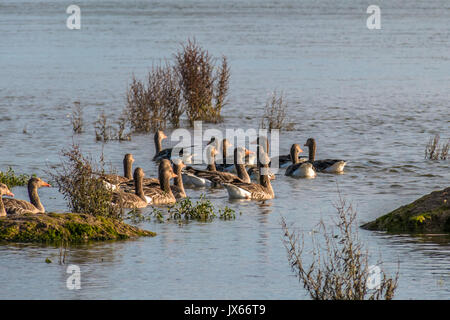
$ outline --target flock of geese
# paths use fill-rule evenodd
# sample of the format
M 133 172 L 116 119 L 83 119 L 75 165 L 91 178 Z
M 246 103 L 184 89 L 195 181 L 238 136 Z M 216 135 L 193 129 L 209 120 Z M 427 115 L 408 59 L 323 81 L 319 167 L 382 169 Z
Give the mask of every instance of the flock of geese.
M 173 204 L 179 199 L 186 197 L 185 187 L 190 188 L 207 187 L 218 188 L 222 187 L 226 189 L 230 199 L 241 199 L 264 200 L 273 199 L 275 194 L 270 181 L 276 178 L 270 171 L 270 167 L 278 163 L 279 168 L 286 168 L 285 175 L 294 177 L 311 178 L 316 177 L 317 172 L 342 173 L 346 164 L 345 160 L 328 159 L 320 160 L 315 160 L 316 144 L 314 138 L 309 138 L 304 145 L 308 147 L 309 157 L 299 156 L 303 151 L 299 144 L 293 144 L 289 155 L 282 155 L 275 159 L 269 157 L 269 140 L 261 135 L 254 143 L 258 144 L 256 154 L 244 147 L 236 147 L 230 158 L 227 150 L 233 146 L 227 139 L 219 141 L 213 137 L 206 146 L 207 167 L 202 170 L 186 165 L 192 163 L 192 155 L 183 154 L 183 149 L 176 155 L 173 148 L 162 149 L 162 140 L 168 137 L 160 130 L 154 134 L 156 151 L 153 161 L 159 162 L 157 178 L 146 178 L 143 169 L 139 167 L 132 171 L 134 160 L 132 154 L 125 154 L 123 162 L 124 175 L 110 174 L 99 175 L 105 185 L 113 192 L 113 203 L 125 208 L 143 208 L 149 205 L 160 205 Z M 3 198 L 3 195 L 15 197 L 6 185 L 0 183 L 0 216 L 29 213 L 45 213 L 45 209 L 40 201 L 37 190 L 41 187 L 51 187 L 48 183 L 39 178 L 33 177 L 28 182 L 29 201 L 10 198 Z M 221 150 L 222 160 L 216 163 L 216 158 Z M 174 183 L 170 184 L 170 179 L 174 179 Z

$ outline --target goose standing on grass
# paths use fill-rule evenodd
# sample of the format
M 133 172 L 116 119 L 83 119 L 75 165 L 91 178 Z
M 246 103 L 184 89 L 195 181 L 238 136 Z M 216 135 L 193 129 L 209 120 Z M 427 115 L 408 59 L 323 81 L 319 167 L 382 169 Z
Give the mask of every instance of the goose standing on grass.
M 159 162 L 164 159 L 172 160 L 171 159 L 173 155 L 172 154 L 174 148 L 170 148 L 162 149 L 162 140 L 167 138 L 167 137 L 162 130 L 157 130 L 155 133 L 154 137 L 154 141 L 156 149 L 156 153 L 154 157 L 153 156 L 153 161 Z M 179 157 L 181 157 L 182 158 L 184 163 L 190 163 L 192 162 L 192 158 L 195 154 L 185 154 L 183 148 L 181 148 L 179 152 Z M 186 147 L 189 148 L 191 147 Z
M 4 205 L 2 196 L 5 195 L 9 196 L 14 197 L 14 195 L 5 184 L 1 183 L 0 184 L 0 217 L 8 215 L 7 214 Z
M 28 213 L 35 214 L 41 214 L 45 213 L 45 209 L 40 200 L 38 193 L 38 188 L 43 187 L 51 187 L 51 185 L 39 178 L 35 177 L 29 179 L 28 184 L 28 191 L 30 202 L 24 200 L 14 199 L 4 199 L 4 204 L 7 214 L 24 214 Z
M 231 173 L 227 172 L 222 172 L 215 170 L 215 166 L 210 167 L 210 170 L 198 170 L 191 167 L 186 168 L 185 173 L 189 178 L 192 183 L 196 186 L 206 186 L 217 187 L 225 183 L 244 182 L 250 182 L 250 178 L 245 168 L 244 161 L 244 157 L 252 152 L 242 147 L 237 147 L 234 152 L 234 164 L 236 168 L 237 172 L 237 176 Z M 212 151 L 210 161 L 214 161 L 214 151 Z
M 312 164 L 308 162 L 299 162 L 298 158 L 298 154 L 302 151 L 298 144 L 293 144 L 290 151 L 290 156 L 292 160 L 292 164 L 286 169 L 285 175 L 288 176 L 308 178 L 313 178 L 317 175 Z
M 134 194 L 130 192 L 125 192 L 121 190 L 113 193 L 113 198 L 112 202 L 117 205 L 124 208 L 143 208 L 147 206 L 152 203 L 152 199 L 144 194 L 143 189 L 143 184 L 144 172 L 142 168 L 139 167 L 135 169 L 133 176 L 135 186 L 134 190 L 135 192 Z
M 230 199 L 239 199 L 266 200 L 273 199 L 275 195 L 270 182 L 269 173 L 269 165 L 270 159 L 267 153 L 262 149 L 264 148 L 258 145 L 257 149 L 258 155 L 257 160 L 257 164 L 259 168 L 260 173 L 259 184 L 253 183 L 237 183 L 229 184 L 227 183 L 223 185 L 227 190 Z
M 174 173 L 171 165 L 169 160 L 163 159 L 160 164 L 158 170 L 159 185 L 151 187 L 146 187 L 144 190 L 145 196 L 152 198 L 152 204 L 159 205 L 172 204 L 176 202 L 176 199 L 172 191 L 170 184 L 170 179 L 179 177 Z
M 315 160 L 316 146 L 315 139 L 311 138 L 306 140 L 305 146 L 307 146 L 309 150 L 309 157 L 308 161 L 313 165 L 315 170 L 317 171 L 331 173 L 342 173 L 346 164 L 346 160 L 329 159 L 321 160 Z
M 118 185 L 126 183 L 129 181 L 133 180 L 132 172 L 132 166 L 135 160 L 134 159 L 132 155 L 133 154 L 127 153 L 129 154 L 125 154 L 123 161 L 124 176 L 122 176 L 115 174 L 103 174 L 101 175 L 101 179 L 103 180 L 106 187 L 111 190 L 117 190 Z

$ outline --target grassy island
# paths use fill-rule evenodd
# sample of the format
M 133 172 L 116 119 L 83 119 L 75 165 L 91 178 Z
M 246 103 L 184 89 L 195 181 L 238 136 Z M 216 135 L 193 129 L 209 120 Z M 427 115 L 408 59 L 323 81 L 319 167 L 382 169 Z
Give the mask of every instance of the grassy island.
M 118 240 L 134 238 L 142 236 L 155 236 L 156 234 L 127 224 L 117 219 L 113 219 L 100 216 L 94 216 L 86 214 L 68 213 L 61 214 L 57 213 L 48 213 L 44 214 L 35 214 L 13 215 L 5 217 L 0 217 L 0 241 L 17 242 L 53 242 L 57 241 L 78 242 L 83 242 L 95 240 Z
M 411 203 L 401 207 L 371 222 L 365 224 L 361 226 L 363 229 L 385 231 L 393 233 L 450 233 L 450 186 L 446 189 L 430 193 Z

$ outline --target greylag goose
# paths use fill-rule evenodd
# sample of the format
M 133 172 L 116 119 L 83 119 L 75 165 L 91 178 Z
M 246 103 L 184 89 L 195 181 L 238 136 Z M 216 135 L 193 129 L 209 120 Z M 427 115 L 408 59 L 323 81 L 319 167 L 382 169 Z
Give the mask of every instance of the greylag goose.
M 179 177 L 174 173 L 171 165 L 169 160 L 163 159 L 160 164 L 158 171 L 159 181 L 159 185 L 151 187 L 146 187 L 144 190 L 146 196 L 152 198 L 152 204 L 158 205 L 171 204 L 175 203 L 176 199 L 172 191 L 170 184 L 170 179 Z
M 307 146 L 309 150 L 309 157 L 308 161 L 313 165 L 315 170 L 317 171 L 331 173 L 342 173 L 344 168 L 346 164 L 345 160 L 330 159 L 320 160 L 315 160 L 316 144 L 315 140 L 312 138 L 308 138 L 304 146 Z
M 2 196 L 5 195 L 9 196 L 14 197 L 14 195 L 5 184 L 1 183 L 0 184 L 0 217 L 8 215 L 7 214 L 4 205 Z
M 38 193 L 38 188 L 43 187 L 52 187 L 48 183 L 37 177 L 29 178 L 28 185 L 28 191 L 30 202 L 24 200 L 14 199 L 4 199 L 4 204 L 7 214 L 24 214 L 28 213 L 35 214 L 45 213 L 45 209 L 40 200 Z
M 222 163 L 216 163 L 216 170 L 219 171 L 224 171 L 229 172 L 233 170 L 234 168 L 234 160 L 229 159 L 227 150 L 231 147 L 232 147 L 232 145 L 227 139 L 223 139 L 221 145 L 222 146 L 219 146 L 216 138 L 212 137 L 210 141 L 209 141 L 207 145 L 215 145 L 215 146 L 217 150 L 222 149 Z
M 186 198 L 186 194 L 184 188 L 182 176 L 182 169 L 185 168 L 185 164 L 183 163 L 181 159 L 174 159 L 173 161 L 172 159 L 173 166 L 173 170 L 176 176 L 175 178 L 174 176 L 174 184 L 170 186 L 173 193 L 176 199 Z M 158 179 L 155 180 L 157 181 L 150 184 L 145 184 L 144 187 L 144 194 L 148 188 L 149 189 L 156 187 L 160 187 L 160 183 Z M 164 161 L 164 164 L 167 165 L 167 161 Z
M 162 140 L 167 138 L 167 137 L 162 130 L 157 130 L 155 133 L 154 137 L 154 141 L 156 149 L 156 153 L 154 157 L 153 156 L 153 161 L 159 162 L 164 159 L 172 160 L 171 159 L 173 155 L 172 154 L 174 148 L 170 148 L 162 149 Z M 192 162 L 192 158 L 195 154 L 184 154 L 184 150 L 182 147 L 179 152 L 179 157 L 182 158 L 184 163 L 190 163 Z M 185 147 L 188 148 L 193 147 L 191 146 L 189 147 Z
M 317 175 L 312 164 L 308 162 L 299 162 L 298 158 L 298 154 L 302 151 L 299 145 L 297 144 L 293 144 L 290 151 L 290 155 L 292 160 L 292 164 L 286 169 L 285 175 L 287 176 L 300 177 L 309 178 L 313 178 Z
M 243 199 L 264 200 L 273 199 L 275 195 L 270 182 L 269 173 L 269 165 L 270 159 L 261 146 L 258 145 L 257 150 L 258 153 L 257 162 L 260 172 L 259 184 L 253 183 L 243 183 L 223 184 L 227 190 L 230 199 Z
M 250 151 L 242 147 L 239 147 L 234 150 L 234 164 L 236 168 L 237 172 L 237 176 L 231 173 L 227 172 L 222 172 L 215 170 L 215 165 L 208 168 L 211 170 L 198 170 L 191 167 L 186 168 L 185 173 L 189 178 L 192 183 L 196 186 L 209 186 L 216 187 L 225 183 L 244 182 L 250 182 L 250 178 L 247 172 L 243 163 L 245 155 L 250 154 Z M 210 162 L 214 160 L 214 152 L 211 152 L 211 158 Z
M 143 189 L 143 184 L 144 172 L 142 168 L 139 167 L 135 169 L 133 176 L 135 187 L 135 193 L 127 192 L 120 190 L 113 193 L 113 197 L 112 202 L 117 205 L 124 208 L 143 208 L 147 206 L 152 203 L 152 199 L 144 194 Z
M 272 162 L 274 163 L 278 162 L 278 167 L 281 168 L 285 168 L 289 166 L 291 162 L 291 156 L 292 155 L 289 154 L 285 155 L 280 155 L 276 157 L 272 157 L 269 166 L 272 167 Z M 264 136 L 261 136 L 257 138 L 256 143 L 264 148 L 264 150 L 268 155 L 269 153 L 269 143 L 268 138 Z M 299 150 L 298 159 L 299 162 L 303 162 L 307 161 L 307 158 L 299 155 L 299 154 L 304 151 L 300 148 Z
M 116 190 L 118 185 L 123 184 L 129 181 L 133 180 L 132 171 L 132 166 L 135 160 L 134 159 L 132 155 L 132 154 L 127 153 L 129 154 L 125 154 L 123 161 L 124 176 L 122 176 L 115 174 L 103 174 L 99 177 L 104 181 L 105 186 L 112 190 Z

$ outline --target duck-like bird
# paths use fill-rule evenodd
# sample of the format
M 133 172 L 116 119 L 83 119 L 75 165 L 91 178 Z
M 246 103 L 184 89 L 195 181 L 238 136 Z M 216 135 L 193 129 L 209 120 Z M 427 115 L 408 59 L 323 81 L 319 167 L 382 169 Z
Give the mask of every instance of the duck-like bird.
M 190 167 L 186 167 L 185 174 L 192 184 L 196 186 L 209 186 L 216 187 L 225 183 L 242 182 L 250 182 L 250 178 L 245 168 L 244 162 L 244 157 L 252 152 L 242 147 L 236 148 L 234 152 L 234 162 L 237 172 L 237 176 L 228 172 L 221 172 L 216 170 L 214 159 L 216 153 L 214 146 L 209 146 L 209 156 L 208 162 L 213 165 L 208 165 L 207 170 L 200 170 Z
M 300 146 L 297 144 L 293 144 L 290 151 L 290 156 L 292 160 L 292 164 L 286 169 L 285 175 L 294 177 L 313 178 L 317 175 L 312 164 L 308 162 L 300 162 L 298 159 L 298 153 L 302 152 Z
M 34 214 L 40 214 L 45 213 L 45 209 L 40 200 L 38 193 L 38 188 L 45 187 L 50 187 L 52 186 L 40 178 L 34 177 L 29 179 L 28 184 L 28 191 L 30 202 L 23 200 L 7 198 L 4 199 L 4 204 L 7 214 L 25 214 L 29 213 Z
M 171 165 L 169 160 L 163 159 L 159 166 L 158 172 L 159 184 L 158 186 L 148 187 L 144 188 L 144 192 L 146 196 L 152 198 L 152 204 L 159 205 L 172 204 L 176 202 L 176 199 L 172 191 L 170 184 L 170 179 L 179 177 L 174 173 Z
M 183 183 L 182 174 L 182 169 L 186 167 L 184 163 L 183 163 L 181 159 L 176 159 L 172 160 L 173 170 L 176 176 L 174 179 L 174 184 L 170 186 L 171 189 L 176 199 L 186 198 L 186 195 Z M 160 183 L 159 179 L 155 179 L 152 183 L 144 184 L 144 194 L 148 189 L 151 193 L 150 189 L 157 187 L 160 187 Z M 163 165 L 167 165 L 170 164 L 166 161 L 162 161 Z
M 170 148 L 162 149 L 162 140 L 167 138 L 167 137 L 162 130 L 158 130 L 155 132 L 154 139 L 156 149 L 156 153 L 154 157 L 153 156 L 153 161 L 159 162 L 164 159 L 166 159 L 171 160 L 173 151 L 174 148 Z M 190 163 L 192 162 L 192 158 L 195 154 L 184 154 L 184 150 L 182 147 L 179 152 L 179 157 L 182 158 L 184 163 Z M 188 148 L 193 147 L 191 146 L 189 147 L 185 147 Z
M 257 160 L 257 164 L 259 168 L 260 176 L 259 180 L 259 184 L 253 183 L 238 182 L 236 183 L 225 183 L 224 186 L 227 190 L 230 199 L 241 199 L 264 200 L 273 199 L 275 195 L 270 182 L 269 173 L 269 165 L 270 159 L 266 152 L 258 144 L 257 151 L 258 155 Z
M 313 165 L 315 170 L 317 171 L 331 173 L 342 173 L 347 162 L 346 160 L 331 159 L 319 160 L 315 160 L 316 146 L 315 139 L 311 138 L 306 140 L 305 146 L 307 146 L 309 150 L 309 156 L 308 161 Z
M 134 161 L 133 155 L 129 153 L 124 155 L 123 163 L 124 175 L 122 176 L 115 174 L 103 174 L 99 176 L 103 180 L 106 187 L 111 190 L 117 190 L 118 186 L 118 185 L 126 183 L 133 180 L 132 170 L 132 166 L 135 160 Z
M 276 157 L 272 157 L 269 166 L 273 167 L 274 163 L 278 162 L 278 167 L 281 168 L 285 168 L 289 166 L 291 162 L 291 156 L 292 155 L 289 154 L 285 155 L 280 155 Z M 256 143 L 264 148 L 264 150 L 268 155 L 269 153 L 269 143 L 268 138 L 264 136 L 260 136 L 253 143 L 257 142 Z M 299 146 L 298 160 L 298 162 L 303 162 L 307 161 L 307 157 L 301 156 L 299 154 L 303 152 L 303 151 Z
M 133 176 L 135 187 L 134 189 L 135 193 L 127 192 L 120 190 L 113 192 L 113 197 L 112 202 L 117 205 L 123 208 L 143 208 L 147 206 L 152 203 L 152 199 L 144 194 L 143 189 L 143 179 L 145 174 L 142 168 L 139 167 L 135 169 Z
M 5 195 L 9 196 L 14 197 L 14 195 L 5 184 L 1 183 L 0 184 L 0 217 L 8 215 L 7 214 L 4 205 L 2 196 Z

